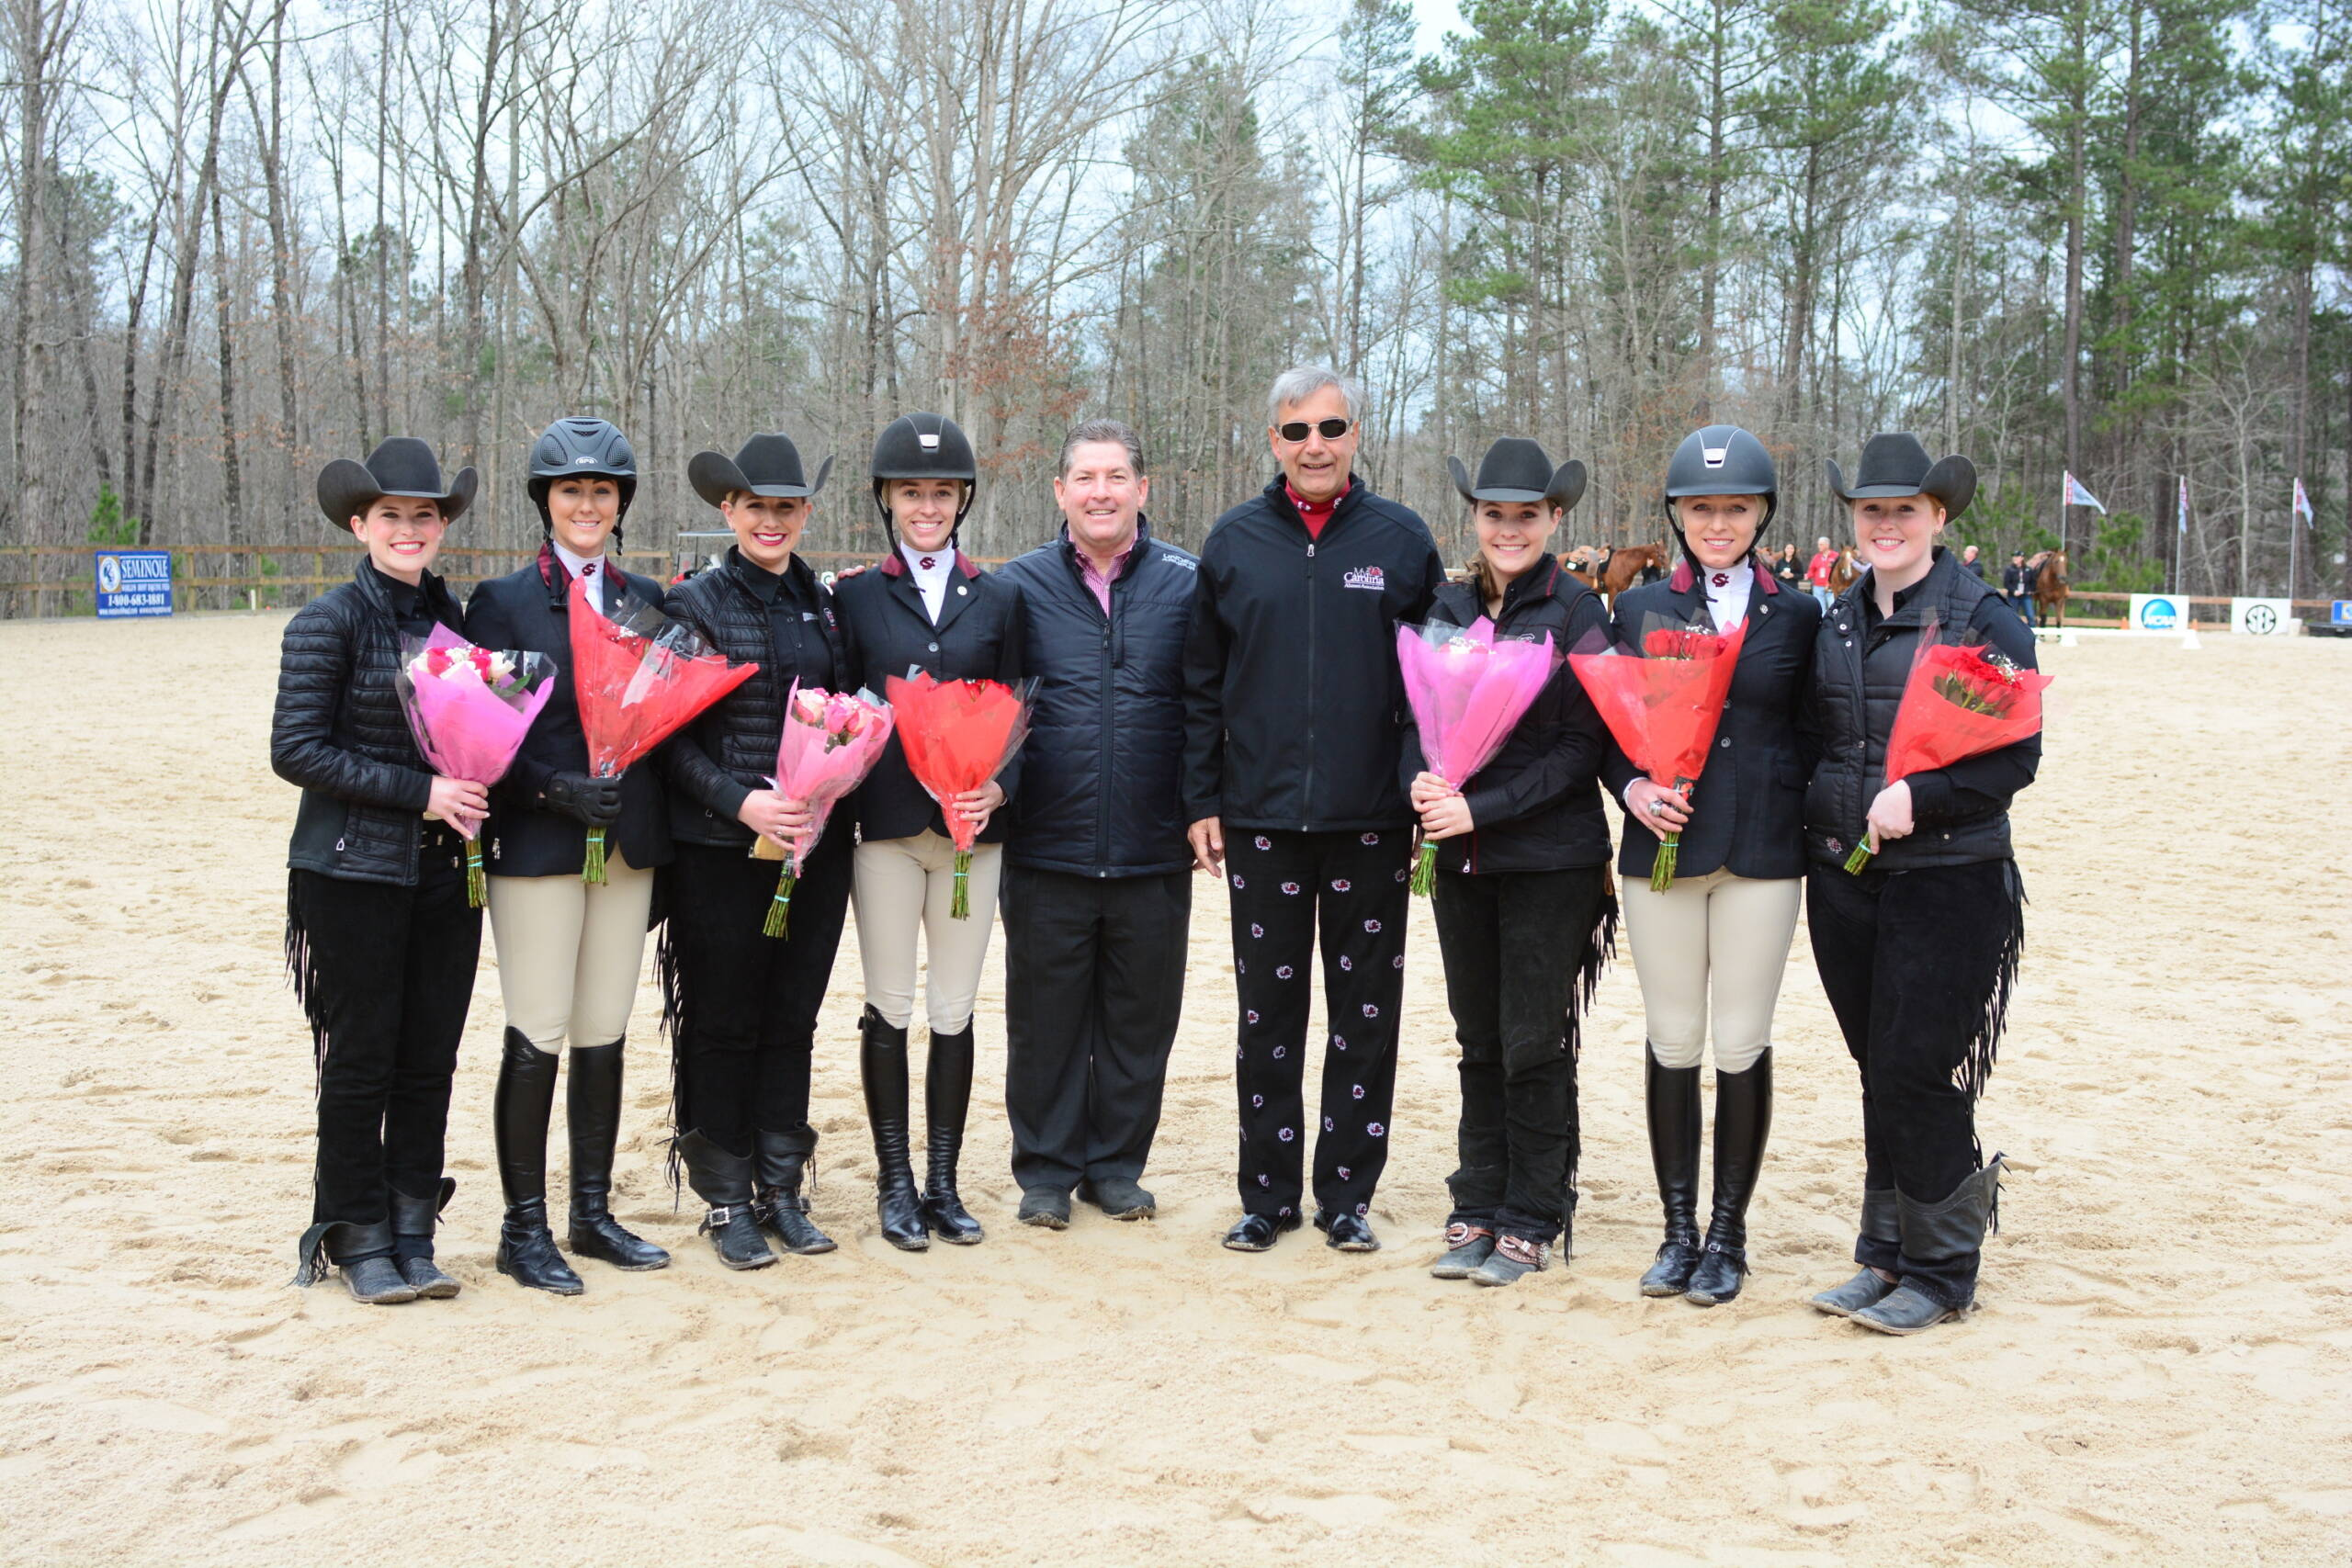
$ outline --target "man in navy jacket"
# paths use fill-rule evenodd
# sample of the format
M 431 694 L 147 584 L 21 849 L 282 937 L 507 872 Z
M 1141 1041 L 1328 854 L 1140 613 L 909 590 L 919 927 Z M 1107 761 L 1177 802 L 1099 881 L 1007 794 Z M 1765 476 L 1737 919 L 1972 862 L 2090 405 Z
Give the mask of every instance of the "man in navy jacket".
M 1155 1199 L 1138 1184 L 1159 1117 L 1167 1065 L 1182 1007 L 1193 865 L 1180 787 L 1183 759 L 1182 656 L 1194 598 L 1197 558 L 1153 537 L 1141 510 L 1149 491 L 1137 436 L 1116 420 L 1082 422 L 1065 437 L 1054 494 L 1066 522 L 1058 538 L 1008 563 L 1000 575 L 1019 587 L 1028 673 L 1036 679 L 1021 793 L 1015 797 L 1000 901 L 1006 930 L 1007 1103 L 1023 1222 L 1059 1230 L 1069 1223 L 1072 1189 L 1118 1220 L 1150 1218 Z
M 1204 541 L 1185 666 L 1185 806 L 1195 863 L 1228 881 L 1236 966 L 1241 1217 L 1224 1239 L 1233 1250 L 1261 1251 L 1302 1221 L 1304 1149 L 1314 1134 L 1316 1222 L 1335 1249 L 1367 1252 L 1378 1247 L 1367 1214 L 1385 1160 L 1395 1077 L 1414 817 L 1398 773 L 1406 705 L 1395 647 L 1397 625 L 1424 621 L 1445 573 L 1428 528 L 1413 512 L 1374 493 L 1352 470 L 1363 397 L 1352 382 L 1329 368 L 1297 368 L 1279 378 L 1269 394 L 1269 440 L 1282 470 L 1261 493 L 1227 511 Z M 1320 1112 L 1311 1123 L 1304 1111 L 1303 1070 L 1318 926 L 1328 1021 Z

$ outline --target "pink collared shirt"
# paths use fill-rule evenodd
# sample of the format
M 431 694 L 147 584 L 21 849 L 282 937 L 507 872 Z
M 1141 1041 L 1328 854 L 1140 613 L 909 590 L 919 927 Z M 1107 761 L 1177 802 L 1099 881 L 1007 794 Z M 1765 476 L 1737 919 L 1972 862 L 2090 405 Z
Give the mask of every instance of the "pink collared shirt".
M 1108 574 L 1099 570 L 1092 557 L 1081 549 L 1077 551 L 1083 582 L 1093 593 L 1106 616 L 1110 615 L 1112 584 L 1126 569 L 1135 547 L 1133 541 L 1114 557 Z

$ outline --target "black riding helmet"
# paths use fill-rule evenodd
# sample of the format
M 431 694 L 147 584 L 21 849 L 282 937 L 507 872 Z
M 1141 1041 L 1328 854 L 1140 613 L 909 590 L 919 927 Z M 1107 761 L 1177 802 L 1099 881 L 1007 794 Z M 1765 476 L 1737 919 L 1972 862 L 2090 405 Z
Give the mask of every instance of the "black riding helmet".
M 885 492 L 888 481 L 910 479 L 942 479 L 964 481 L 965 491 L 956 516 L 958 527 L 972 504 L 977 486 L 977 463 L 971 444 L 956 423 L 943 415 L 926 412 L 903 415 L 886 427 L 876 441 L 870 468 L 875 500 L 887 523 L 892 521 Z
M 560 477 L 588 475 L 612 477 L 617 483 L 622 521 L 633 501 L 638 473 L 633 449 L 625 435 L 613 424 L 598 417 L 572 416 L 558 420 L 540 434 L 533 448 L 526 491 L 541 516 L 543 530 L 552 530 L 546 499 L 553 480 Z
M 1690 495 L 1759 495 L 1767 509 L 1758 529 L 1759 537 L 1777 510 L 1777 468 L 1769 452 L 1755 435 L 1737 426 L 1719 424 L 1703 427 L 1685 438 L 1670 459 L 1665 491 L 1669 520 L 1673 520 L 1673 500 Z

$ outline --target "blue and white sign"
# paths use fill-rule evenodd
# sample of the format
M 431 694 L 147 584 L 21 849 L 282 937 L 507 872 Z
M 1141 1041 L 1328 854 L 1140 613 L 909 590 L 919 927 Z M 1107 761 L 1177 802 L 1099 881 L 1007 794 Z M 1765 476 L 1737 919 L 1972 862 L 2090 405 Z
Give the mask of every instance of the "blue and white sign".
M 169 615 L 174 612 L 170 553 L 163 550 L 95 552 L 95 584 L 97 618 L 122 618 Z
M 2332 602 L 2330 622 L 2331 626 L 2352 628 L 2352 600 L 2339 600 Z
M 2185 596 L 2166 593 L 2135 593 L 2131 595 L 2127 626 L 2128 629 L 2141 632 L 2180 633 L 2188 630 L 2190 619 L 2188 602 Z

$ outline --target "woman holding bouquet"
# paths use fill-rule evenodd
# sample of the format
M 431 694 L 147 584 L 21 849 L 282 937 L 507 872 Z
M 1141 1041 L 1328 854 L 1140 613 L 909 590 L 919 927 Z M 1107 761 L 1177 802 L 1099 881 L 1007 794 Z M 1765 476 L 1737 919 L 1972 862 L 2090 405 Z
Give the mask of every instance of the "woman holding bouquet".
M 973 1009 L 997 898 L 1004 822 L 998 814 L 1014 787 L 1018 758 L 993 783 L 956 797 L 948 807 L 980 828 L 968 874 L 968 919 L 952 916 L 956 852 L 941 807 L 916 783 L 896 734 L 857 795 L 859 828 L 854 896 L 865 982 L 860 1066 L 877 1161 L 877 1213 L 882 1234 L 895 1247 L 922 1251 L 933 1231 L 952 1245 L 976 1245 L 984 1234 L 957 1194 L 957 1169 L 974 1071 Z M 900 417 L 882 432 L 873 451 L 871 477 L 876 502 L 896 533 L 898 547 L 880 565 L 840 583 L 842 614 L 863 662 L 853 682 L 882 691 L 886 679 L 919 668 L 939 680 L 986 679 L 1012 683 L 1023 671 L 1017 592 L 1005 580 L 982 571 L 955 547 L 956 534 L 976 493 L 977 466 L 972 447 L 954 421 L 925 412 Z M 910 1154 L 908 1032 L 912 1020 L 919 933 L 927 953 L 926 1013 L 931 1033 L 925 1083 L 929 1170 L 921 1194 L 913 1184 Z
M 470 504 L 478 477 L 469 467 L 446 485 L 429 446 L 413 438 L 390 438 L 361 463 L 337 458 L 320 473 L 316 494 L 331 526 L 350 531 L 366 552 L 351 581 L 312 600 L 292 617 L 284 635 L 270 751 L 275 773 L 303 790 L 290 845 L 287 962 L 313 1034 L 317 1070 L 317 1139 L 312 1221 L 300 1241 L 297 1285 L 312 1283 L 331 1262 L 355 1298 L 374 1304 L 456 1296 L 459 1285 L 434 1264 L 435 1219 L 455 1187 L 442 1173 L 450 1086 L 478 959 L 481 919 L 468 899 L 460 825 L 478 825 L 490 807 L 482 785 L 433 774 L 419 752 L 395 688 L 406 638 L 460 626 L 458 604 L 432 568 L 447 526 Z
M 570 1044 L 567 1119 L 571 1154 L 568 1242 L 572 1251 L 630 1271 L 664 1268 L 669 1253 L 625 1230 L 610 1213 L 612 1176 L 622 1112 L 623 1052 L 659 867 L 672 859 L 666 812 L 655 768 L 633 767 L 616 779 L 593 776 L 571 678 L 570 589 L 579 581 L 591 605 L 617 615 L 628 602 L 660 607 L 662 591 L 652 580 L 621 571 L 608 557 L 637 489 L 637 465 L 625 435 L 601 418 L 560 419 L 534 442 L 526 490 L 542 520 L 543 542 L 536 562 L 478 586 L 467 607 L 467 637 L 478 646 L 542 652 L 557 668 L 553 693 L 506 776 L 492 789 L 488 841 L 488 904 L 507 1024 L 492 1112 L 505 1212 L 496 1259 L 498 1269 L 525 1286 L 575 1296 L 585 1288 L 554 1241 L 547 1208 L 547 1144 L 560 1058 Z M 602 882 L 582 876 L 588 830 L 602 827 L 613 840 Z
M 1771 1024 L 1799 910 L 1804 865 L 1801 812 L 1808 757 L 1798 729 L 1821 612 L 1810 599 L 1787 591 L 1756 542 L 1777 509 L 1777 468 L 1760 441 L 1741 428 L 1715 424 L 1689 434 L 1670 459 L 1665 490 L 1667 516 L 1680 536 L 1682 559 L 1666 581 L 1632 589 L 1615 601 L 1615 639 L 1634 648 L 1657 625 L 1745 630 L 1713 746 L 1696 785 L 1681 792 L 1658 787 L 1612 743 L 1602 771 L 1627 812 L 1620 862 L 1627 929 L 1645 1007 L 1645 1119 L 1665 1219 L 1665 1237 L 1641 1292 L 1710 1306 L 1735 1299 L 1747 1271 L 1745 1221 L 1771 1123 Z M 1716 1088 L 1711 1206 L 1703 1242 L 1698 1225 L 1702 1072 L 1712 1019 Z M 1665 835 L 1679 834 L 1671 888 L 1655 892 L 1650 878 Z
M 849 892 L 851 845 L 846 832 L 825 833 L 802 865 L 786 936 L 768 937 L 763 928 L 779 880 L 776 863 L 750 856 L 755 836 L 788 847 L 811 827 L 811 810 L 766 785 L 775 769 L 787 698 L 795 685 L 834 691 L 858 684 L 854 641 L 837 615 L 832 593 L 795 552 L 831 468 L 830 458 L 809 482 L 794 442 L 781 433 L 752 435 L 733 457 L 705 450 L 689 461 L 688 479 L 736 537 L 718 565 L 673 589 L 666 610 L 732 661 L 760 668 L 677 734 L 662 753 L 670 792 L 670 830 L 675 842 L 661 961 L 674 1054 L 676 1156 L 707 1211 L 700 1227 L 729 1269 L 762 1269 L 776 1260 L 768 1235 L 791 1254 L 827 1253 L 836 1245 L 810 1221 L 801 1182 L 818 1141 L 808 1116 L 815 1024 L 836 953 Z
M 1992 1064 L 2021 948 L 2023 888 L 2011 850 L 2007 807 L 2038 771 L 2039 737 L 1883 784 L 1884 760 L 1917 648 L 1930 620 L 1940 642 L 1986 644 L 2017 669 L 2034 667 L 2033 637 L 2007 606 L 1937 541 L 1973 496 L 1974 468 L 1963 456 L 1933 460 L 1913 434 L 1876 434 L 1867 442 L 1851 488 L 1834 461 L 1826 467 L 1831 490 L 1850 506 L 1863 573 L 1832 605 L 1819 631 L 1812 672 L 1811 717 L 1822 747 L 1805 799 L 1810 932 L 1821 981 L 1861 1076 L 1866 1166 L 1856 1260 L 1864 1267 L 1847 1283 L 1812 1298 L 1815 1306 L 1887 1334 L 1917 1333 L 1972 1308 L 1983 1239 L 1996 1208 L 1999 1156 L 1984 1165 L 1973 1113 Z M 1877 852 L 1859 874 L 1843 869 L 1849 854 L 1869 835 Z
M 1546 1266 L 1551 1247 L 1572 1224 L 1578 1149 L 1575 1043 L 1579 988 L 1588 997 L 1610 942 L 1609 829 L 1597 778 L 1606 734 L 1588 695 L 1563 660 L 1493 759 L 1458 790 L 1424 767 L 1419 730 L 1408 718 L 1402 763 L 1425 838 L 1439 844 L 1434 908 L 1450 1004 L 1462 1050 L 1458 1168 L 1450 1179 L 1453 1205 L 1435 1276 L 1505 1287 Z M 1454 484 L 1471 506 L 1480 548 L 1465 581 L 1440 585 L 1429 621 L 1464 628 L 1486 617 L 1498 640 L 1549 641 L 1563 655 L 1608 621 L 1600 596 L 1561 568 L 1548 543 L 1587 485 L 1582 463 L 1554 464 L 1535 441 L 1505 437 L 1489 448 L 1474 482 L 1458 458 L 1450 460 Z

